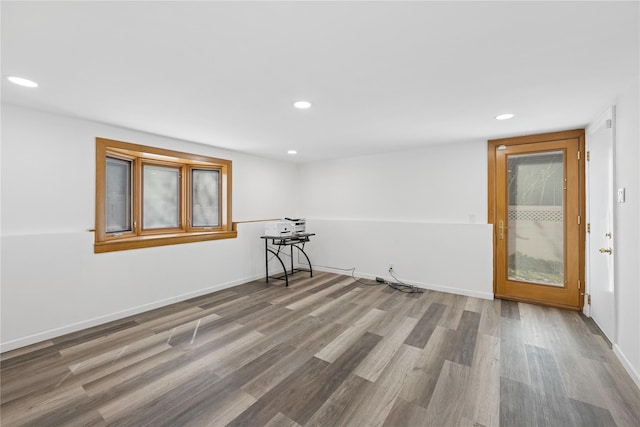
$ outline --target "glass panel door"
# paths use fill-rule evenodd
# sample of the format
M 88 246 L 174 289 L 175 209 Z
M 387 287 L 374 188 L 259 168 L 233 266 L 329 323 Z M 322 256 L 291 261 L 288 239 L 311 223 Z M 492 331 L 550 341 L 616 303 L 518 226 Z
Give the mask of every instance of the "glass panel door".
M 583 186 L 584 159 L 580 156 L 580 147 L 584 147 L 583 130 L 528 136 L 490 141 L 490 186 L 493 197 L 490 203 L 490 216 L 494 225 L 495 296 L 499 298 L 538 303 L 562 308 L 579 309 L 582 305 L 581 294 L 583 287 L 584 222 L 581 218 Z
M 563 150 L 543 153 L 508 155 L 507 160 L 507 194 L 508 200 L 507 207 L 508 239 L 507 243 L 508 263 L 508 280 L 556 286 L 564 286 L 565 281 L 564 254 L 564 192 L 565 184 Z

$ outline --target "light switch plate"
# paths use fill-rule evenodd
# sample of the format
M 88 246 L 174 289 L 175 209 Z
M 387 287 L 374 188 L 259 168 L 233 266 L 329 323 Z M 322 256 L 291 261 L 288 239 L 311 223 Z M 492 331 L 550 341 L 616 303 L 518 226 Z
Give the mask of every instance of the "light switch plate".
M 624 203 L 625 201 L 625 188 L 618 188 L 617 191 L 617 202 L 620 203 Z

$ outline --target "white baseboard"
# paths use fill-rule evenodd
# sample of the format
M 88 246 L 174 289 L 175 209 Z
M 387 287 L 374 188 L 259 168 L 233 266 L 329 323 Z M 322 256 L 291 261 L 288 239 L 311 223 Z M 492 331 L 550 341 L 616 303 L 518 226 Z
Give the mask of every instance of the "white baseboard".
M 74 332 L 103 324 L 112 321 L 121 319 L 126 317 L 155 309 L 203 295 L 211 293 L 253 281 L 264 277 L 264 272 L 250 277 L 240 279 L 172 297 L 146 304 L 141 305 L 117 312 L 108 314 L 72 324 L 63 326 L 5 342 L 0 343 L 0 353 L 2 353 Z
M 494 300 L 494 294 L 474 291 L 466 289 L 449 287 L 424 283 L 407 280 L 405 281 L 421 289 L 433 290 L 448 293 L 473 297 L 490 300 Z M 322 267 L 314 266 L 314 270 L 329 272 L 344 275 L 350 276 L 351 274 L 350 270 L 327 268 L 329 267 Z M 354 277 L 374 280 L 379 276 L 368 274 L 369 273 L 353 272 Z M 406 280 L 400 278 L 401 282 Z M 387 279 L 392 280 L 392 277 Z
M 640 377 L 636 371 L 633 366 L 616 343 L 613 347 L 614 354 L 617 356 L 621 363 L 636 385 L 640 390 Z

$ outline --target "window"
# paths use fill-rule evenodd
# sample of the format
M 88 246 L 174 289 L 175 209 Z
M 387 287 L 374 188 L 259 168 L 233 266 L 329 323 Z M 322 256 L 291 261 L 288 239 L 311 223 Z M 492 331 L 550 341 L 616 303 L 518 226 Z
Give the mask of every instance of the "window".
M 236 237 L 237 233 L 232 230 L 231 215 L 231 161 L 99 138 L 96 138 L 96 222 L 94 252 L 98 253 L 147 247 Z

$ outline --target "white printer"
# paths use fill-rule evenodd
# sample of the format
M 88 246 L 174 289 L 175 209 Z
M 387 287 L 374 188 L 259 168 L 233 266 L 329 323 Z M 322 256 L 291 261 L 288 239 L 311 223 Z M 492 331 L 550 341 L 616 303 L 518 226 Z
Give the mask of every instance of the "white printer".
M 274 221 L 265 223 L 265 236 L 289 236 L 301 234 L 305 233 L 306 229 L 306 219 L 299 219 L 285 218 L 284 220 L 278 221 Z
M 292 224 L 290 221 L 274 221 L 265 223 L 265 230 L 264 232 L 266 236 L 289 236 L 293 235 Z
M 299 219 L 285 218 L 285 220 L 290 222 L 292 225 L 292 233 L 295 234 L 300 234 L 305 233 L 306 229 L 306 220 L 304 219 Z

